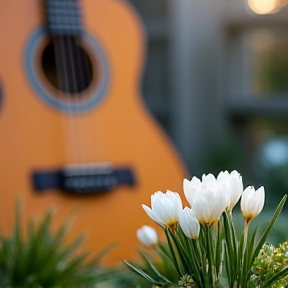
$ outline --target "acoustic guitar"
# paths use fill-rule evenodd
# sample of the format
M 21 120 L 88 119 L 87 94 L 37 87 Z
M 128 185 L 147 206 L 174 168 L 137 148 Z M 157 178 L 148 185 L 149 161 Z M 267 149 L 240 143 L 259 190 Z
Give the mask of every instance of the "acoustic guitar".
M 129 259 L 135 256 L 137 243 L 136 230 L 144 224 L 153 225 L 141 207 L 141 203 L 150 204 L 150 195 L 158 190 L 180 191 L 186 172 L 182 163 L 167 137 L 152 118 L 140 97 L 140 82 L 143 64 L 145 43 L 142 26 L 137 15 L 127 2 L 119 0 L 24 0 L 1 0 L 0 5 L 0 74 L 2 99 L 0 109 L 0 231 L 7 234 L 13 226 L 15 213 L 15 203 L 18 198 L 24 198 L 23 224 L 33 216 L 41 217 L 51 206 L 56 209 L 55 225 L 60 224 L 76 209 L 75 220 L 71 228 L 72 237 L 79 233 L 87 234 L 84 248 L 92 252 L 97 252 L 115 242 L 120 243 L 107 257 L 109 263 L 113 263 L 122 258 Z

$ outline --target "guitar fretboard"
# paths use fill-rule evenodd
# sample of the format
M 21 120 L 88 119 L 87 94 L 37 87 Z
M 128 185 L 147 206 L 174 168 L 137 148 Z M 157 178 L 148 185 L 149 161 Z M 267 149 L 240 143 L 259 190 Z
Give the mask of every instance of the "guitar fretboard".
M 80 8 L 77 0 L 46 0 L 46 22 L 48 33 L 54 36 L 74 36 L 81 35 L 83 31 L 82 17 Z

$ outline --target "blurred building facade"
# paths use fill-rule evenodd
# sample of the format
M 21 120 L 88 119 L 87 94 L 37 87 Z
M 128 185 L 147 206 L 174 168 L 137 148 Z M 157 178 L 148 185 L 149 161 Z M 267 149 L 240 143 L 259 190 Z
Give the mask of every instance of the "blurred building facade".
M 288 9 L 287 0 L 154 0 L 130 0 L 142 18 L 147 32 L 147 56 L 142 89 L 145 101 L 152 112 L 167 132 L 180 153 L 191 175 L 201 176 L 201 174 L 210 172 L 217 173 L 223 169 L 240 171 L 250 183 L 243 184 L 265 185 L 270 189 L 276 188 L 279 194 L 288 189 L 288 31 Z

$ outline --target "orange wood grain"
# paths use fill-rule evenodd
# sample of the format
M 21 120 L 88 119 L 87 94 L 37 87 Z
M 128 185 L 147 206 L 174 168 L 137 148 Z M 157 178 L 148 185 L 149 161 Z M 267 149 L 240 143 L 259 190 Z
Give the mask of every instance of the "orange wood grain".
M 24 200 L 24 223 L 32 216 L 41 217 L 50 206 L 57 210 L 55 222 L 60 224 L 73 210 L 77 210 L 71 234 L 86 233 L 88 237 L 84 244 L 86 249 L 96 252 L 116 241 L 120 243 L 107 258 L 109 263 L 114 263 L 120 259 L 130 259 L 136 255 L 136 229 L 145 224 L 154 225 L 141 207 L 142 203 L 150 205 L 150 195 L 158 190 L 182 191 L 182 182 L 186 174 L 185 168 L 167 137 L 154 121 L 143 103 L 139 89 L 145 53 L 145 40 L 141 23 L 137 15 L 126 2 L 118 0 L 81 0 L 85 27 L 91 35 L 95 36 L 103 48 L 108 59 L 110 75 L 110 85 L 102 102 L 94 109 L 65 120 L 62 113 L 50 107 L 36 95 L 28 80 L 24 66 L 25 49 L 30 36 L 43 22 L 42 0 L 5 0 L 0 2 L 0 80 L 3 86 L 4 101 L 0 111 L 0 232 L 8 232 L 13 224 L 15 201 L 20 195 Z M 131 188 L 122 186 L 106 194 L 86 197 L 73 196 L 57 191 L 49 191 L 39 195 L 32 190 L 31 173 L 34 169 L 57 168 L 66 163 L 75 161 L 86 162 L 110 161 L 118 167 L 128 165 L 132 167 L 137 179 L 137 185 Z M 77 146 L 82 152 L 71 158 L 68 152 L 66 131 L 69 123 L 74 125 L 74 132 Z M 40 77 L 44 77 L 43 72 L 39 70 Z

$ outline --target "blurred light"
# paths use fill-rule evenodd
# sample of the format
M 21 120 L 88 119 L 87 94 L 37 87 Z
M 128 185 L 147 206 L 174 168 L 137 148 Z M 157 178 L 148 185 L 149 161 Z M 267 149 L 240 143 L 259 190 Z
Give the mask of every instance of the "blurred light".
M 268 14 L 275 13 L 281 9 L 282 7 L 282 1 L 272 0 L 248 0 L 248 3 L 249 7 L 254 13 L 259 14 Z
M 263 144 L 259 151 L 260 160 L 265 167 L 270 169 L 286 165 L 288 164 L 288 137 L 286 136 L 279 136 L 275 138 L 274 138 Z

